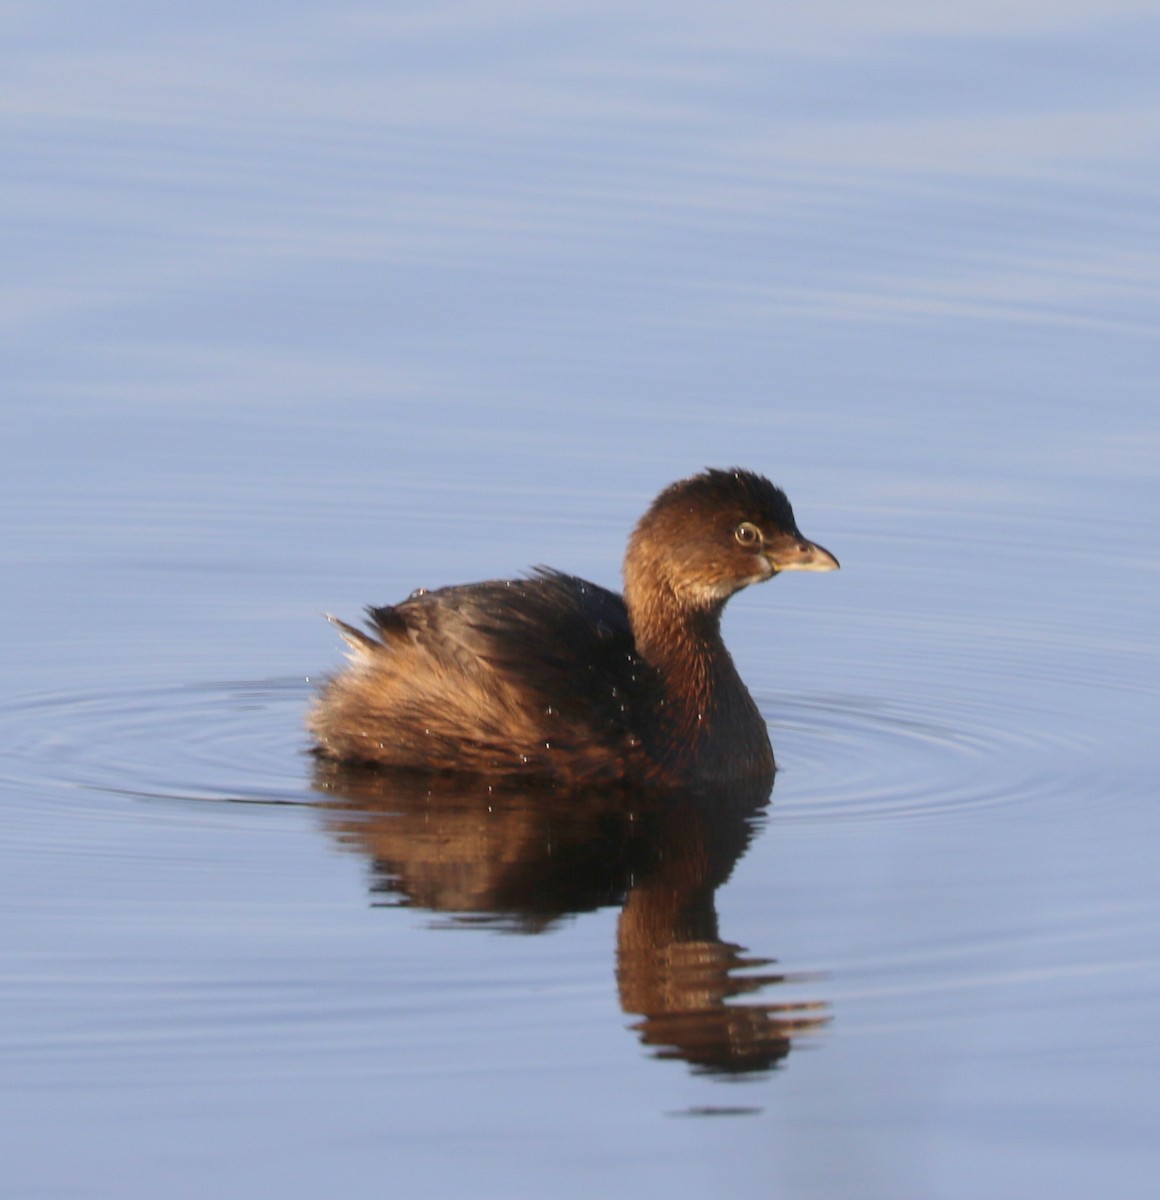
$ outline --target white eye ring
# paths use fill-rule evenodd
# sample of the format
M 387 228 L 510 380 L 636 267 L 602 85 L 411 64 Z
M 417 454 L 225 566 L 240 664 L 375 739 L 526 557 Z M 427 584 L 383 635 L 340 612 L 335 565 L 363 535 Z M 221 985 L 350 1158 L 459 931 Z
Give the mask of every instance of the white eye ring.
M 761 544 L 763 538 L 760 530 L 753 523 L 746 521 L 738 525 L 734 532 L 735 538 L 740 545 L 747 547 L 753 547 Z

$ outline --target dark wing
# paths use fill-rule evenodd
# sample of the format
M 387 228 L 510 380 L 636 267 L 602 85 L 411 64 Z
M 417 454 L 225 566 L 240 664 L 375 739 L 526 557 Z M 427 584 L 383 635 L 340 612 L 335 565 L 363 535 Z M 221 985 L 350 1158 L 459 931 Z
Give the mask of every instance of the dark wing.
M 386 644 L 404 628 L 407 636 L 458 659 L 464 667 L 483 663 L 525 696 L 525 703 L 554 719 L 548 723 L 569 740 L 630 740 L 639 726 L 636 715 L 649 703 L 654 682 L 652 669 L 637 655 L 625 603 L 618 594 L 582 579 L 540 567 L 530 577 L 447 588 L 413 597 L 392 609 L 371 611 L 371 621 Z
M 368 609 L 368 635 L 335 621 L 354 653 L 353 667 L 332 679 L 323 689 L 309 722 L 322 750 L 334 757 L 427 769 L 500 771 L 593 781 L 634 775 L 642 762 L 641 731 L 651 709 L 659 703 L 654 671 L 637 655 L 625 605 L 616 593 L 574 577 L 542 569 L 528 578 L 478 583 L 417 593 L 395 606 Z
M 625 604 L 620 595 L 587 581 L 546 568 L 538 568 L 531 578 L 518 581 L 520 602 L 497 609 L 479 625 L 490 643 L 483 656 L 495 669 L 510 678 L 516 678 L 544 704 L 556 707 L 565 720 L 612 728 L 638 729 L 637 714 L 642 704 L 647 704 L 653 682 L 653 670 L 638 656 Z

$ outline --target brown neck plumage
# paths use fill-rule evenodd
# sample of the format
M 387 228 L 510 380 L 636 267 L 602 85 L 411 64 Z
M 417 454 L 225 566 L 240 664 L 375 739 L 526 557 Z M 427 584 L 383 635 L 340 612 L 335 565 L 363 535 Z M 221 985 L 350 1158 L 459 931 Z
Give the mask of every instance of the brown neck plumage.
M 654 735 L 659 756 L 682 775 L 696 774 L 695 766 L 705 760 L 707 748 L 719 732 L 722 692 L 742 686 L 720 634 L 721 603 L 707 609 L 688 608 L 666 587 L 635 588 L 626 583 L 626 598 L 638 653 L 658 671 L 663 695 Z
M 662 695 L 649 734 L 652 756 L 675 778 L 692 781 L 773 773 L 773 758 L 764 721 L 739 676 L 720 634 L 721 615 L 730 593 L 713 574 L 672 556 L 672 539 L 660 535 L 646 516 L 631 537 L 624 570 L 626 603 L 638 653 L 656 669 Z

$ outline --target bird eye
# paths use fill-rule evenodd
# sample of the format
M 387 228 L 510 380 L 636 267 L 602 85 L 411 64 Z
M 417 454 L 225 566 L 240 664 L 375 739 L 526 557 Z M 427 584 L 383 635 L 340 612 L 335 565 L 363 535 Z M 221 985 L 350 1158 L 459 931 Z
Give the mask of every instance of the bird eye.
M 753 547 L 759 545 L 762 540 L 762 535 L 759 529 L 753 524 L 749 522 L 743 522 L 735 528 L 735 538 L 740 545 L 747 547 Z

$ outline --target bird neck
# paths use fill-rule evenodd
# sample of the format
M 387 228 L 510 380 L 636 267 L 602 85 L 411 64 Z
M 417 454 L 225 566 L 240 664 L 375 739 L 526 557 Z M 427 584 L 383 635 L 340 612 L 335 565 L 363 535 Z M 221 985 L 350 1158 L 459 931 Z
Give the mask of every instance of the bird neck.
M 722 604 L 709 609 L 692 609 L 681 603 L 673 593 L 665 589 L 654 589 L 642 595 L 626 587 L 626 600 L 638 653 L 659 672 L 669 692 L 685 697 L 692 704 L 708 708 L 722 666 L 733 667 L 719 630 Z
M 680 778 L 706 780 L 772 774 L 774 764 L 766 724 L 739 675 L 722 638 L 720 625 L 725 600 L 702 606 L 692 606 L 649 573 L 641 574 L 626 568 L 625 599 L 638 653 L 656 670 L 662 696 L 652 735 L 656 756 Z
M 710 745 L 728 735 L 728 722 L 721 719 L 729 705 L 728 696 L 744 689 L 720 634 L 721 604 L 712 609 L 690 609 L 664 590 L 654 590 L 643 597 L 631 595 L 628 604 L 638 653 L 658 672 L 662 696 L 655 736 L 660 756 L 685 776 L 703 764 Z

